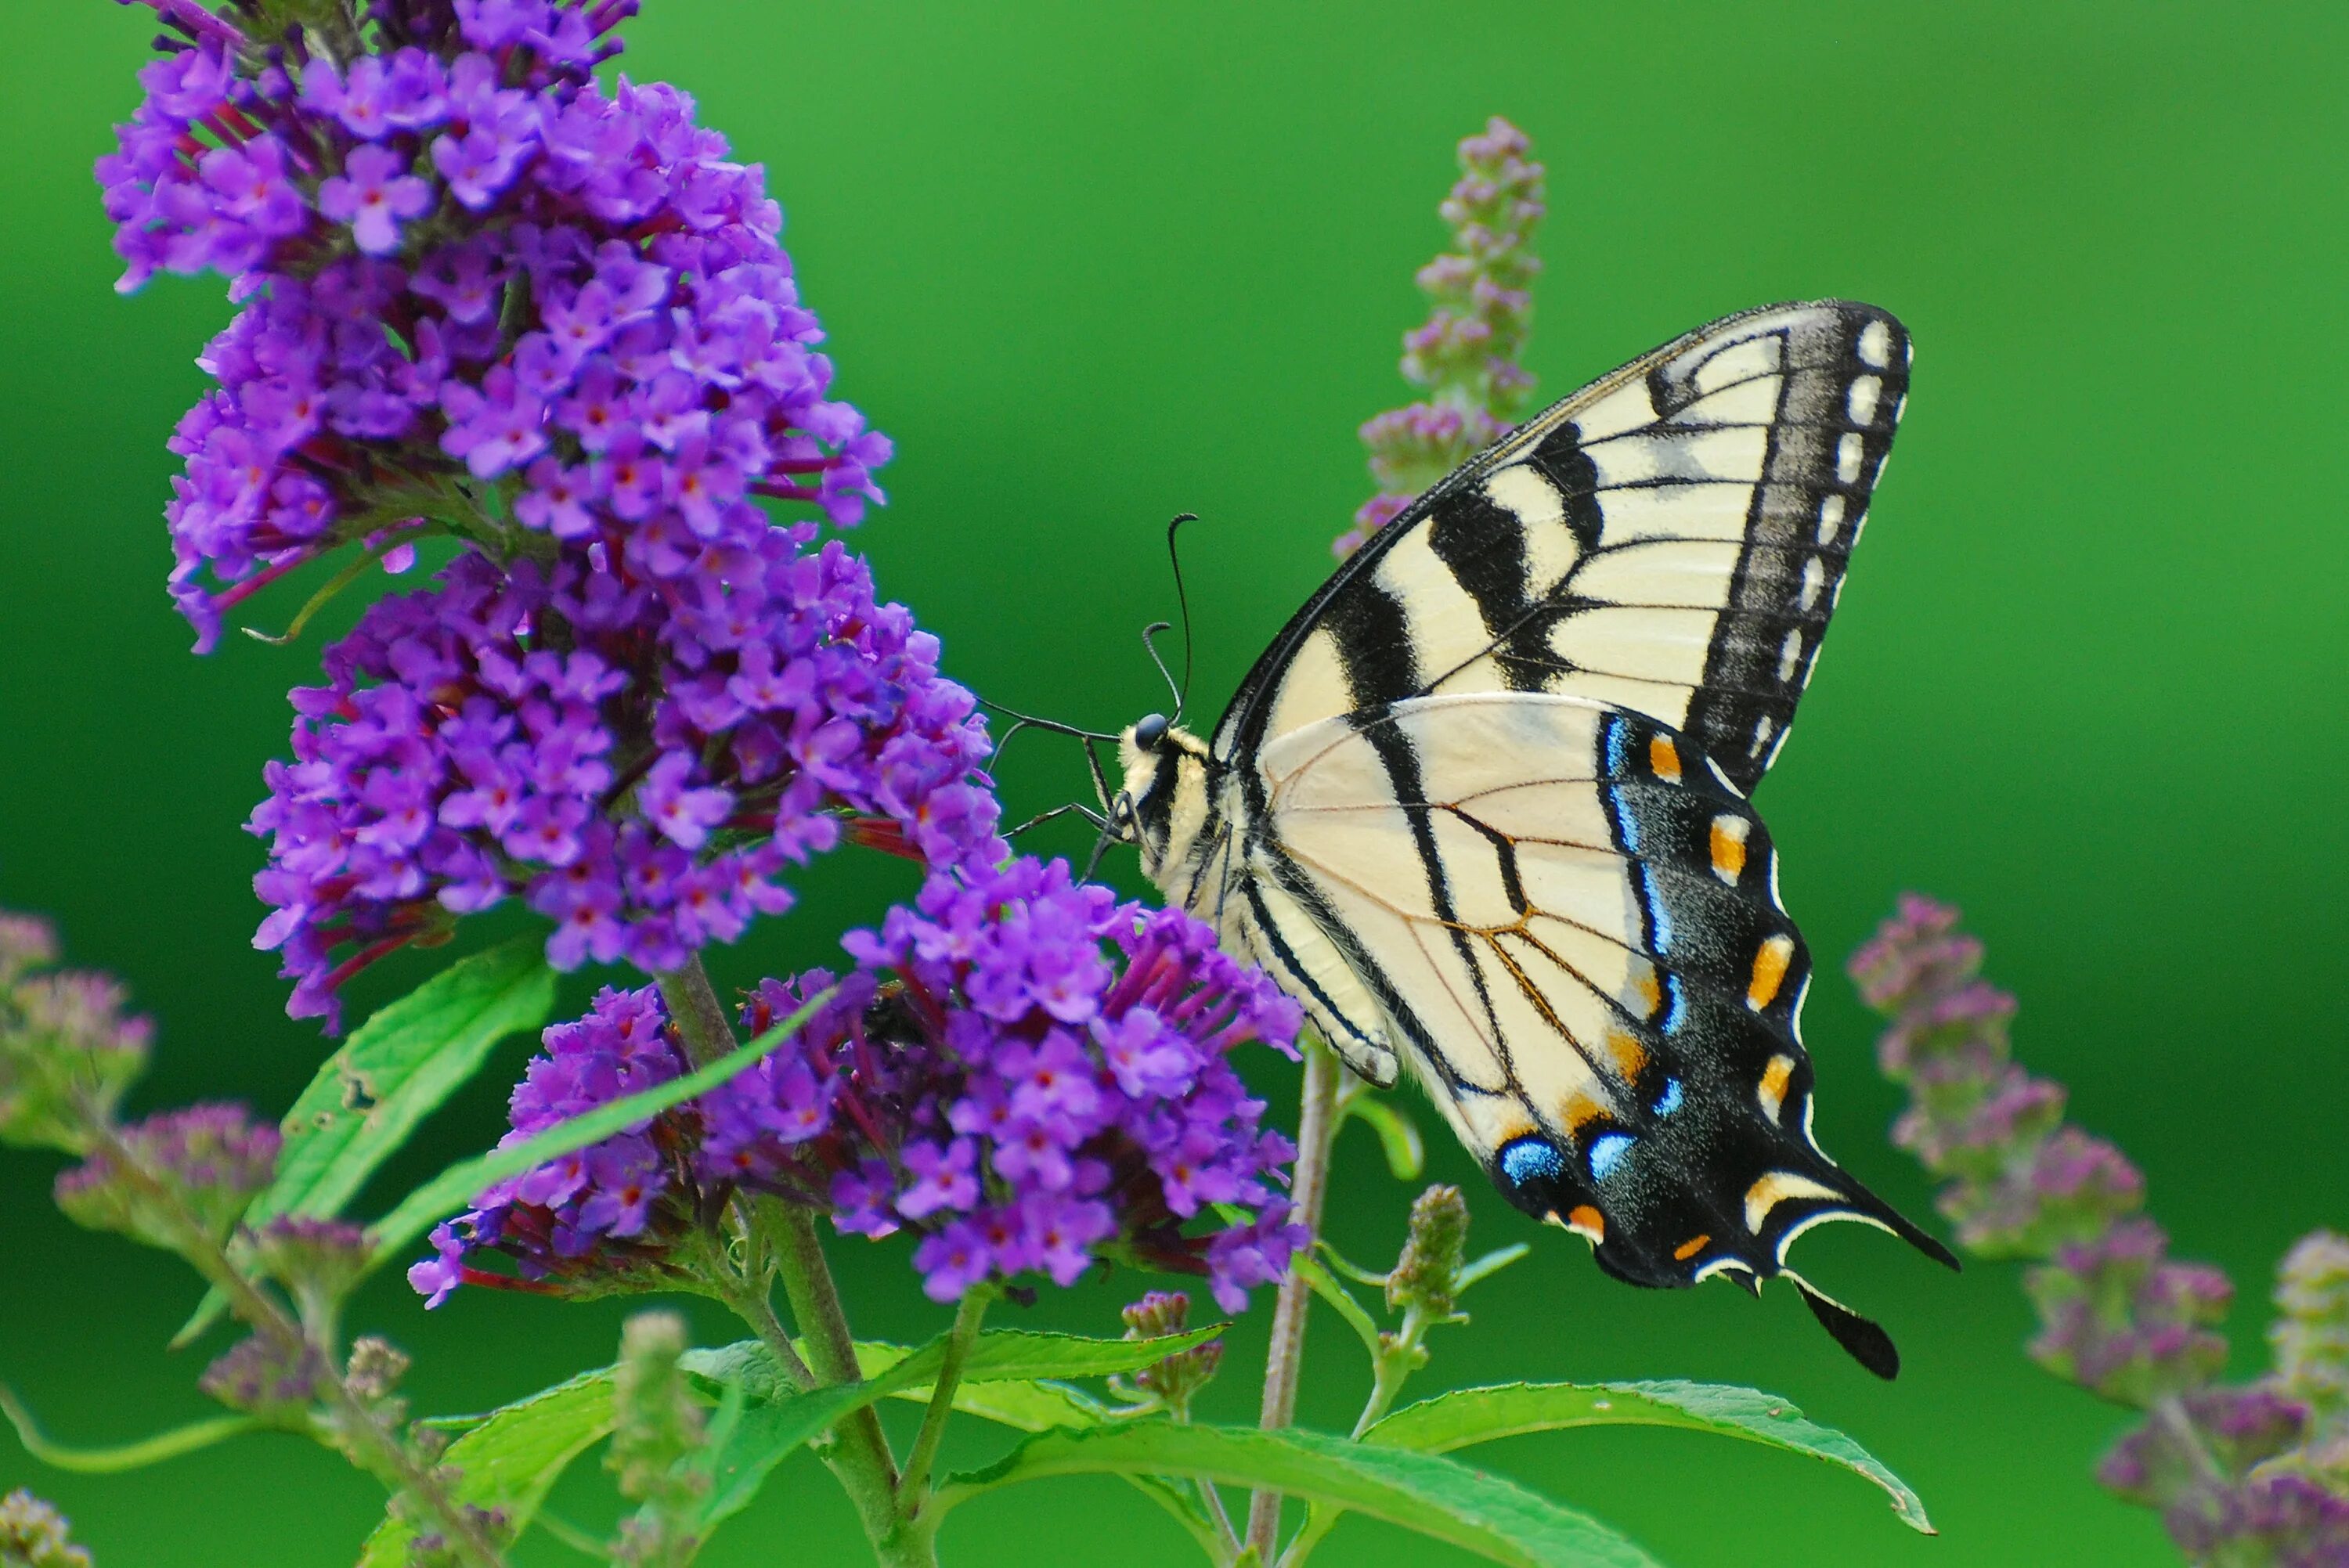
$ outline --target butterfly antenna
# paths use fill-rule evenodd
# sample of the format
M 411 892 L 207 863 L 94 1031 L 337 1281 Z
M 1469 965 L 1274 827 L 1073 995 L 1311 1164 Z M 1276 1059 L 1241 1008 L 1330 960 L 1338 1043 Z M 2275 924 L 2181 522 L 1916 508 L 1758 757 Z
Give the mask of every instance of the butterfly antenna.
M 1157 668 L 1176 699 L 1174 715 L 1169 722 L 1179 722 L 1185 696 L 1183 686 L 1178 685 L 1154 645 L 1154 634 L 1172 628 L 1173 623 L 1154 622 L 1144 628 L 1142 635 L 1150 659 Z
M 1170 560 L 1177 593 L 1185 647 L 1183 681 L 1175 688 L 1177 701 L 1173 721 L 1179 722 L 1185 706 L 1193 672 L 1193 634 L 1186 591 L 1181 567 L 1177 535 L 1182 524 L 1197 521 L 1196 514 L 1183 512 L 1169 521 L 1167 534 Z

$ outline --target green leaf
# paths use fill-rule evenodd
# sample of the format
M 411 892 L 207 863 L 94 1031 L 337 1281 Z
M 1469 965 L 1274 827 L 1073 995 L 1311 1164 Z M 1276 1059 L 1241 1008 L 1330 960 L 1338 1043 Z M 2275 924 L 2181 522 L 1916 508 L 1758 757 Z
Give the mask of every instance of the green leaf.
M 1516 1483 L 1433 1454 L 1363 1444 L 1295 1428 L 1278 1432 L 1143 1420 L 1077 1432 L 1055 1431 L 1030 1439 L 993 1466 L 949 1480 L 936 1501 L 941 1511 L 990 1489 L 1046 1477 L 1084 1473 L 1178 1475 L 1254 1487 L 1341 1507 L 1413 1530 L 1515 1568 L 1657 1568 L 1654 1559 L 1624 1537 L 1587 1516 L 1545 1500 Z
M 698 1532 L 704 1535 L 752 1501 L 775 1467 L 838 1421 L 891 1391 L 871 1380 L 794 1394 L 746 1408 L 723 1442 L 711 1448 L 709 1466 L 713 1484 L 698 1512 Z
M 1013 1329 L 989 1329 L 979 1334 L 965 1361 L 962 1379 L 973 1383 L 1035 1378 L 1100 1376 L 1140 1370 L 1162 1359 L 1215 1339 L 1226 1332 L 1226 1325 L 1213 1325 L 1182 1333 L 1143 1339 L 1102 1338 Z M 935 1344 L 917 1354 L 927 1357 L 943 1346 Z
M 1356 1334 L 1374 1360 L 1381 1355 L 1379 1327 L 1367 1310 L 1315 1258 L 1300 1253 L 1291 1258 L 1291 1269 L 1307 1281 L 1309 1287 L 1336 1310 Z
M 1029 1433 L 1061 1428 L 1082 1428 L 1097 1425 L 1109 1417 L 1108 1409 L 1098 1400 L 1073 1386 L 1041 1379 L 958 1384 L 953 1401 L 954 1410 Z M 932 1396 L 932 1387 L 926 1386 L 899 1390 L 893 1398 L 926 1404 Z
M 611 1374 L 606 1367 L 583 1375 L 498 1410 L 450 1446 L 440 1463 L 459 1472 L 451 1491 L 457 1502 L 502 1510 L 517 1535 L 529 1525 L 554 1483 L 578 1455 L 607 1434 L 613 1424 Z M 405 1568 L 414 1531 L 405 1520 L 388 1516 L 365 1542 L 357 1568 Z
M 598 1142 L 676 1105 L 717 1088 L 786 1042 L 798 1028 L 833 997 L 836 987 L 822 992 L 792 1015 L 748 1044 L 690 1074 L 605 1105 L 554 1126 L 517 1145 L 496 1149 L 450 1167 L 408 1198 L 373 1229 L 378 1240 L 368 1265 L 373 1269 L 402 1254 L 431 1226 L 464 1207 L 473 1196 L 499 1181 Z
M 975 1340 L 964 1362 L 963 1384 L 1009 1382 L 1057 1377 L 1102 1376 L 1136 1370 L 1221 1336 L 1228 1326 L 1214 1325 L 1174 1335 L 1146 1339 L 1104 1338 L 1013 1329 L 986 1329 Z M 719 1347 L 687 1351 L 679 1364 L 689 1375 L 713 1387 L 740 1383 L 753 1399 L 771 1399 L 790 1393 L 766 1345 L 751 1338 Z M 894 1393 L 906 1376 L 926 1386 L 943 1354 L 943 1337 L 917 1349 L 885 1342 L 861 1341 L 854 1346 L 864 1378 L 886 1382 Z
M 1454 1295 L 1463 1294 L 1473 1285 L 1489 1277 L 1529 1254 L 1531 1249 L 1527 1243 L 1518 1243 L 1493 1251 L 1465 1264 L 1455 1276 Z
M 1224 1560 L 1225 1543 L 1196 1497 L 1197 1482 L 1186 1483 L 1162 1477 L 1141 1474 L 1126 1474 L 1121 1478 L 1164 1510 L 1197 1543 L 1211 1563 L 1220 1564 Z
M 776 1466 L 843 1418 L 885 1397 L 927 1390 L 945 1357 L 947 1341 L 944 1336 L 917 1349 L 862 1343 L 857 1347 L 864 1381 L 802 1393 L 781 1392 L 747 1408 L 726 1441 L 712 1450 L 713 1486 L 700 1513 L 704 1532 L 750 1504 Z M 966 1387 L 1023 1384 L 1046 1376 L 1101 1375 L 1134 1370 L 1216 1336 L 1222 1325 L 1142 1340 L 1105 1339 L 1019 1330 L 986 1330 L 973 1342 L 965 1358 L 962 1378 Z M 688 1373 L 720 1385 L 738 1384 L 750 1391 L 782 1388 L 771 1353 L 753 1340 L 710 1351 L 689 1352 L 681 1364 Z M 1028 1414 L 1041 1414 L 1038 1398 L 1030 1399 Z M 1016 1398 L 995 1402 L 1007 1410 Z
M 245 1212 L 247 1227 L 281 1214 L 336 1216 L 427 1117 L 475 1075 L 501 1039 L 543 1026 L 554 1006 L 554 982 L 537 937 L 524 937 L 466 958 L 374 1014 L 326 1062 L 283 1120 L 284 1145 L 274 1181 Z M 172 1341 L 175 1347 L 191 1342 L 224 1314 L 226 1299 L 214 1288 Z
M 1413 1119 L 1391 1100 L 1366 1091 L 1356 1096 L 1347 1106 L 1347 1117 L 1361 1120 L 1377 1134 L 1392 1175 L 1400 1181 L 1414 1181 L 1424 1172 L 1424 1145 Z
M 1922 1533 L 1935 1533 L 1920 1501 L 1907 1484 L 1846 1434 L 1808 1420 L 1790 1401 L 1749 1388 L 1675 1380 L 1619 1384 L 1517 1384 L 1444 1393 L 1393 1412 L 1364 1433 L 1364 1442 L 1434 1453 L 1520 1433 L 1605 1424 L 1627 1424 L 1685 1428 L 1728 1435 L 1811 1456 L 1851 1470 L 1886 1491 L 1899 1519 Z
M 131 1443 L 100 1448 L 71 1447 L 50 1440 L 11 1389 L 0 1385 L 0 1408 L 14 1428 L 23 1447 L 32 1457 L 57 1469 L 84 1473 L 112 1473 L 140 1469 L 207 1448 L 244 1433 L 264 1429 L 259 1421 L 246 1415 L 224 1415 L 195 1422 Z

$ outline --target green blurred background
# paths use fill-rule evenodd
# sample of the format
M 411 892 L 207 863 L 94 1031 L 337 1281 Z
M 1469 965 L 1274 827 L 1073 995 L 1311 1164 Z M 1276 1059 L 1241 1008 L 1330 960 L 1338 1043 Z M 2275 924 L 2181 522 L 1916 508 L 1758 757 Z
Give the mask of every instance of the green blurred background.
M 1763 795 L 1823 975 L 1809 1015 L 1826 1144 L 1912 1214 L 1930 1200 L 1883 1132 L 1898 1099 L 1872 1071 L 1869 1025 L 1832 967 L 1909 885 L 1960 901 L 2022 1000 L 2021 1050 L 2142 1164 L 2179 1249 L 2235 1274 L 2237 1367 L 2259 1366 L 2268 1268 L 2298 1233 L 2346 1222 L 2343 815 L 2342 214 L 2345 16 L 2336 5 L 777 5 L 654 0 L 624 63 L 688 87 L 783 201 L 806 293 L 831 329 L 844 390 L 900 442 L 890 505 L 861 535 L 884 585 L 945 636 L 950 671 L 996 699 L 1105 726 L 1163 704 L 1136 630 L 1173 608 L 1161 525 L 1177 509 L 1204 515 L 1188 538 L 1203 707 L 1212 707 L 1330 564 L 1325 544 L 1367 490 L 1353 427 L 1402 394 L 1392 366 L 1457 138 L 1501 111 L 1530 131 L 1551 173 L 1534 365 L 1551 396 L 1713 315 L 1768 300 L 1845 293 L 1893 307 L 1922 345 L 1906 434 L 1799 735 Z M 0 93 L 0 301 L 7 418 L 0 423 L 0 904 L 53 912 L 77 961 L 120 971 L 163 1023 L 150 1102 L 232 1094 L 282 1108 L 322 1054 L 249 939 L 258 846 L 238 830 L 314 652 L 236 641 L 200 662 L 162 595 L 168 428 L 202 385 L 191 357 L 226 313 L 216 281 L 166 280 L 123 301 L 88 169 L 131 104 L 150 15 L 78 0 L 13 10 Z M 1860 1437 L 1923 1492 L 1944 1534 L 1911 1536 L 1862 1483 L 1793 1459 L 1683 1433 L 1556 1434 L 1486 1450 L 1495 1465 L 1617 1522 L 1674 1564 L 2161 1563 L 2155 1523 L 2097 1492 L 2087 1468 L 2124 1418 L 2031 1367 L 2014 1271 L 1982 1265 L 1955 1279 L 1857 1226 L 1807 1243 L 1806 1270 L 1896 1330 L 1909 1370 L 1879 1387 L 1818 1335 L 1789 1292 L 1638 1294 L 1600 1278 L 1577 1244 L 1532 1229 L 1478 1185 L 1480 1241 L 1535 1240 L 1537 1255 L 1478 1294 L 1474 1327 L 1443 1337 L 1427 1386 L 1514 1377 L 1699 1377 L 1768 1387 Z M 196 1415 L 198 1357 L 160 1349 L 194 1294 L 175 1264 L 70 1230 L 46 1205 L 51 1161 L 0 1155 L 0 1371 L 69 1439 L 121 1439 Z M 66 1505 L 105 1567 L 344 1563 L 380 1508 L 370 1483 L 291 1439 L 255 1439 L 128 1478 L 48 1473 L 0 1436 L 0 1486 L 28 1481 Z M 392 1280 L 357 1315 L 416 1351 L 422 1408 L 469 1409 L 520 1395 L 609 1354 L 621 1312 L 469 1293 L 429 1319 Z M 982 1501 L 948 1527 L 951 1563 L 1186 1562 L 1192 1548 L 1123 1487 L 1071 1480 Z M 862 1550 L 837 1493 L 804 1460 L 710 1550 L 710 1564 L 855 1563 Z M 837 931 L 905 890 L 897 867 L 837 855 L 802 911 L 721 957 L 721 983 L 823 958 Z M 1331 1230 L 1355 1256 L 1391 1255 L 1406 1201 L 1358 1131 L 1342 1149 Z M 843 1264 L 861 1331 L 915 1337 L 935 1327 L 897 1248 L 857 1245 Z M 519 1041 L 375 1196 L 494 1136 Z M 1364 1383 L 1342 1329 L 1323 1321 L 1309 1365 L 1305 1419 L 1343 1428 Z M 1031 811 L 1082 788 L 1072 753 L 1026 740 L 1006 770 L 1012 810 Z M 1424 1539 L 1350 1522 L 1326 1550 L 1333 1563 L 1465 1562 Z M 1135 1279 L 1050 1295 L 1030 1321 L 1104 1332 Z M 1263 1312 L 1240 1326 L 1213 1413 L 1244 1418 Z M 420 979 L 421 960 L 368 977 L 363 1006 Z M 603 1480 L 583 1466 L 562 1506 L 593 1516 Z

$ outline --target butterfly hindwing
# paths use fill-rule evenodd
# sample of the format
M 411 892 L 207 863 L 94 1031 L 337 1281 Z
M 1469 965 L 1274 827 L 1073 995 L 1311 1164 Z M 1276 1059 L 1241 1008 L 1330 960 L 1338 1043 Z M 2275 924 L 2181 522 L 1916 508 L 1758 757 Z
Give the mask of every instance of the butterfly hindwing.
M 1298 887 L 1323 929 L 1345 932 L 1363 995 L 1462 1137 L 1513 1202 L 1589 1235 L 1608 1270 L 1643 1284 L 1684 1284 L 1724 1268 L 1755 1280 L 1776 1273 L 1791 1236 L 1829 1214 L 1864 1218 L 1914 1236 L 1905 1222 L 1826 1158 L 1807 1132 L 1811 1070 L 1795 1022 L 1809 973 L 1806 949 L 1775 898 L 1775 851 L 1757 816 L 1688 736 L 1640 715 L 1544 692 L 1420 696 L 1314 725 L 1278 738 L 1260 757 L 1265 813 L 1253 851 L 1257 881 Z
M 1431 692 L 1537 691 L 1585 696 L 1656 717 L 1691 735 L 1737 788 L 1749 790 L 1776 754 L 1807 679 L 1907 394 L 1909 339 L 1891 315 L 1867 305 L 1835 301 L 1765 307 L 1702 327 L 1559 402 L 1442 484 L 1368 542 L 1296 617 L 1249 677 L 1216 735 L 1216 754 L 1228 759 L 1320 718 Z

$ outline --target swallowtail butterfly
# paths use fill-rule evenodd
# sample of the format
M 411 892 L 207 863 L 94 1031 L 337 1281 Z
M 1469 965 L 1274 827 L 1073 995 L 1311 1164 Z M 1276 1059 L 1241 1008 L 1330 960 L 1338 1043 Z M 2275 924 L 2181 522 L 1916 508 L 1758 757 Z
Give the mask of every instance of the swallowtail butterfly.
M 1834 301 L 1764 307 L 1702 326 L 1568 397 L 1460 469 L 1369 540 L 1299 612 L 1253 668 L 1209 739 L 1151 715 L 1120 736 L 1123 790 L 1109 806 L 1112 833 L 1137 844 L 1145 873 L 1293 995 L 1351 1069 L 1382 1087 L 1411 1072 L 1514 1205 L 1587 1238 L 1604 1271 L 1641 1286 L 1685 1286 L 1719 1274 L 1750 1289 L 1786 1273 L 1826 1329 L 1870 1371 L 1892 1377 L 1899 1357 L 1885 1334 L 1785 1268 L 1788 1244 L 1817 1222 L 1850 1218 L 1878 1225 L 1954 1268 L 1951 1255 L 1827 1158 L 1811 1135 L 1813 1073 L 1798 1028 L 1812 962 L 1778 895 L 1775 847 L 1747 797 L 1785 743 L 1906 399 L 1911 346 L 1893 316 L 1866 304 Z

